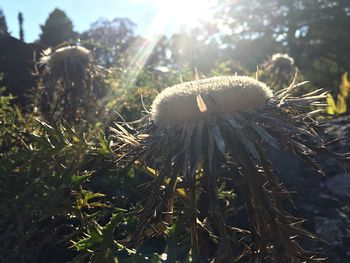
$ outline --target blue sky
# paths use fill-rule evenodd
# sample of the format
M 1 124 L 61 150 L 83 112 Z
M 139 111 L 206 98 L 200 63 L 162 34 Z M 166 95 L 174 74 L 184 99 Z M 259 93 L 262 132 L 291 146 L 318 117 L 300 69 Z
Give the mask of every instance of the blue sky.
M 14 37 L 18 37 L 19 33 L 19 29 L 17 17 L 19 11 L 23 12 L 24 22 L 25 42 L 31 42 L 37 39 L 41 31 L 40 24 L 44 24 L 50 12 L 55 8 L 59 8 L 66 12 L 67 16 L 72 20 L 76 31 L 81 32 L 88 29 L 91 23 L 101 18 L 112 19 L 116 17 L 127 17 L 137 24 L 136 33 L 144 35 L 148 35 L 147 30 L 151 25 L 157 14 L 156 9 L 152 0 L 82 0 L 1 0 L 0 7 L 4 12 L 9 30 Z M 165 33 L 174 30 L 174 26 L 168 26 Z

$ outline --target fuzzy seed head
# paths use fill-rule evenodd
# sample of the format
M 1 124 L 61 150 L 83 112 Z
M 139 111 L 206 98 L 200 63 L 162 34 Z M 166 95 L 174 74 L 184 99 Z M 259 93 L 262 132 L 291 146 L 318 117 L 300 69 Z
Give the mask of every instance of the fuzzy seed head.
M 267 100 L 272 97 L 272 92 L 265 84 L 247 76 L 221 76 L 182 83 L 165 89 L 155 98 L 151 107 L 151 118 L 155 125 L 174 125 L 189 121 L 195 121 L 208 115 L 217 114 L 221 112 L 232 114 L 244 111 L 249 111 L 266 106 Z
M 294 59 L 287 54 L 277 53 L 273 55 L 272 54 L 271 61 L 274 63 L 278 63 L 285 64 L 294 65 Z
M 78 63 L 82 66 L 85 66 L 92 60 L 91 53 L 89 50 L 83 47 L 79 46 L 65 46 L 53 51 L 52 50 L 51 48 L 46 50 L 43 52 L 43 56 L 41 59 L 41 64 L 47 64 L 51 69 L 56 67 L 65 63 Z

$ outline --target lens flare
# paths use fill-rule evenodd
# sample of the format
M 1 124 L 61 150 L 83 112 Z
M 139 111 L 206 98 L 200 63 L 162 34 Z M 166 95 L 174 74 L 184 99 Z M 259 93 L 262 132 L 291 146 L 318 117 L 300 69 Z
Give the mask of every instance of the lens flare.
M 195 27 L 200 21 L 207 20 L 210 13 L 211 8 L 213 5 L 213 0 L 173 0 L 169 1 L 159 0 L 155 0 L 154 3 L 158 11 L 158 13 L 163 15 L 167 17 L 168 23 L 174 26 L 178 26 Z

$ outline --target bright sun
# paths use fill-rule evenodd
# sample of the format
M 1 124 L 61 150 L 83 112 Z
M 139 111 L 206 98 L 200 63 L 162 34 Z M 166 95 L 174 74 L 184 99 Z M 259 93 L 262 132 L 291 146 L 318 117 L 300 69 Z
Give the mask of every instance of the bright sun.
M 157 8 L 157 13 L 167 19 L 169 24 L 172 24 L 178 26 L 195 27 L 199 21 L 207 20 L 210 12 L 210 8 L 211 8 L 213 4 L 213 0 L 154 0 L 155 7 Z
M 213 13 L 212 8 L 217 0 L 131 0 L 137 4 L 149 4 L 155 11 L 155 15 L 149 18 L 149 25 L 143 35 L 148 39 L 142 45 L 141 47 L 138 47 L 136 53 L 132 55 L 132 59 L 127 71 L 129 75 L 127 82 L 129 83 L 133 83 L 147 59 L 150 56 L 160 37 L 166 35 L 170 32 L 171 33 L 179 32 L 179 29 L 183 26 L 186 28 L 194 28 L 200 25 L 201 20 L 202 22 L 209 21 Z

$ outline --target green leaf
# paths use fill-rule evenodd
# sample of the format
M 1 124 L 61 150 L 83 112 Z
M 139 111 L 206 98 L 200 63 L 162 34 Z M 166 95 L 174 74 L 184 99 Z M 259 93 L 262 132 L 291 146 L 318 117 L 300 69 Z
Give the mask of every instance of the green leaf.
M 109 144 L 104 134 L 101 130 L 99 130 L 97 136 L 98 134 L 98 139 L 101 147 L 100 149 L 100 153 L 105 154 L 107 154 L 111 152 L 110 147 L 109 149 Z

